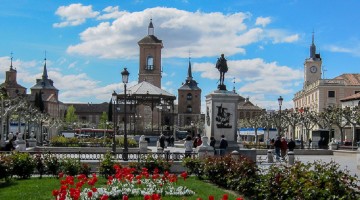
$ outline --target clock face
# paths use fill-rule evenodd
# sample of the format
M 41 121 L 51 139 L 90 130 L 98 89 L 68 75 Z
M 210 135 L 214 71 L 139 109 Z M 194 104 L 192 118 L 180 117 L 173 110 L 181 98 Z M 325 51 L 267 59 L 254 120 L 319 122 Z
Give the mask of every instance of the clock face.
M 317 71 L 317 67 L 316 66 L 312 66 L 310 69 L 311 74 L 312 73 L 316 73 Z

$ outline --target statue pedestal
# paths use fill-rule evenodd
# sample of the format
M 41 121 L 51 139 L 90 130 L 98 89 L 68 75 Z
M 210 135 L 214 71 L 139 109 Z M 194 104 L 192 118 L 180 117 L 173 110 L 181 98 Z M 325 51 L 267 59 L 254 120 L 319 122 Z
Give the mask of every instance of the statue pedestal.
M 139 149 L 140 153 L 147 153 L 148 142 L 145 140 L 145 136 L 143 134 L 139 139 Z
M 227 140 L 229 144 L 232 143 L 236 143 L 237 123 L 237 117 L 238 119 L 237 110 L 238 102 L 240 96 L 232 91 L 220 90 L 216 90 L 206 96 L 206 103 L 205 126 L 206 135 L 209 139 L 212 135 L 216 141 L 220 141 L 222 135 L 224 135 Z
M 16 140 L 16 144 L 17 144 L 15 148 L 17 151 L 26 151 L 26 142 L 23 140 Z
M 204 136 L 202 138 L 202 143 L 201 145 L 197 147 L 195 151 L 198 153 L 199 157 L 199 158 L 203 158 L 207 156 L 213 156 L 214 154 L 214 148 L 209 145 L 208 141 L 208 137 Z
M 35 147 L 37 142 L 36 139 L 32 138 L 28 139 L 27 138 L 28 147 Z

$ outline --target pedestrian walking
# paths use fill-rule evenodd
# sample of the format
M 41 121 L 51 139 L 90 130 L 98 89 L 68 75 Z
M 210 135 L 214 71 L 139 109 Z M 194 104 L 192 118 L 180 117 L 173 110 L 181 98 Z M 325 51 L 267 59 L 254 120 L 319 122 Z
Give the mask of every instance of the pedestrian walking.
M 281 140 L 281 144 L 280 148 L 281 152 L 281 158 L 284 159 L 285 159 L 286 154 L 288 147 L 287 141 L 286 141 L 284 137 L 282 137 Z
M 280 160 L 281 154 L 280 156 L 281 142 L 280 137 L 277 137 L 277 138 L 274 143 L 274 144 L 276 159 L 278 161 Z
M 193 144 L 192 139 L 190 135 L 188 135 L 185 140 L 184 144 L 185 150 L 185 157 L 191 157 L 191 154 L 193 150 Z

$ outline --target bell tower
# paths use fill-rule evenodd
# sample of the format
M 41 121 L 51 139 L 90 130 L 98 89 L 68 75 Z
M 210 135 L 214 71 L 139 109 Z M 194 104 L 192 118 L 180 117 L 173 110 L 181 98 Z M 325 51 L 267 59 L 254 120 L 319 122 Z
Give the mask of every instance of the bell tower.
M 305 58 L 304 67 L 304 87 L 305 87 L 321 79 L 322 61 L 320 54 L 321 53 L 317 54 L 316 51 L 316 47 L 314 43 L 314 33 L 313 31 L 312 38 L 312 43 L 310 47 L 310 57 L 306 59 Z
M 162 40 L 159 40 L 154 34 L 154 27 L 151 18 L 148 27 L 148 35 L 146 36 L 138 42 L 140 54 L 139 59 L 139 73 L 138 82 L 146 81 L 160 88 L 161 88 L 161 75 L 162 71 L 161 62 L 161 50 L 163 46 Z

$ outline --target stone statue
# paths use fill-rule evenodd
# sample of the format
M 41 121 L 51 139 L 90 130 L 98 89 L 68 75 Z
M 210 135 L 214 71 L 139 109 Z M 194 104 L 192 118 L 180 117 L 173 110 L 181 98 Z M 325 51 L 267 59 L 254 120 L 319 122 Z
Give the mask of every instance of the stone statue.
M 219 57 L 216 64 L 216 68 L 219 70 L 220 74 L 219 85 L 219 89 L 223 89 L 224 88 L 220 86 L 224 86 L 224 80 L 225 74 L 228 70 L 227 61 L 224 56 L 224 54 L 221 54 L 221 55 L 220 59 Z

